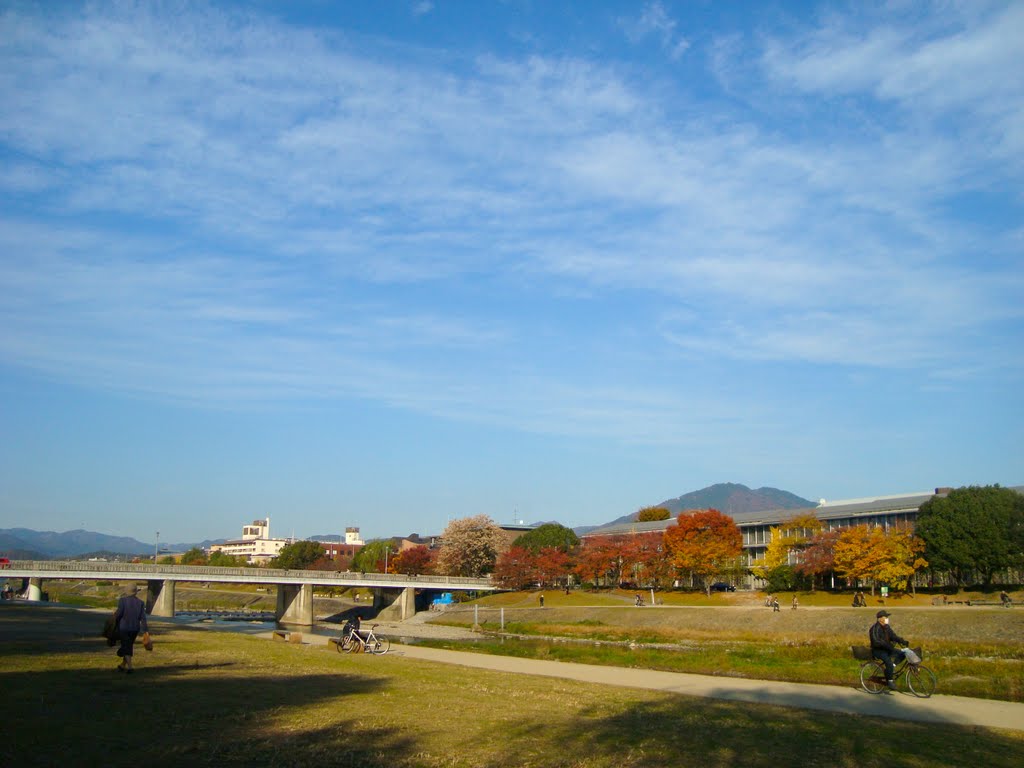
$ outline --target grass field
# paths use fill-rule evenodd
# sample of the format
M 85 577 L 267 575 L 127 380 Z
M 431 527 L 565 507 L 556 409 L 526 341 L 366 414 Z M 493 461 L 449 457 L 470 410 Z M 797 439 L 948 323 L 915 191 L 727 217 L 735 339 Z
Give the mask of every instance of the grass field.
M 791 766 L 1016 766 L 1024 764 L 1024 734 L 836 715 L 762 705 L 736 704 L 417 662 L 393 653 L 383 657 L 339 655 L 322 646 L 299 646 L 179 626 L 156 629 L 156 651 L 138 654 L 134 676 L 116 673 L 114 652 L 97 636 L 103 616 L 68 609 L 6 604 L 0 607 L 0 712 L 6 735 L 0 742 L 0 764 L 14 766 L 92 765 L 209 766 L 452 766 L 550 766 L 569 768 L 652 766 L 768 767 Z
M 854 679 L 860 666 L 850 655 L 849 645 L 863 645 L 877 609 L 883 606 L 893 613 L 894 626 L 900 634 L 925 649 L 925 661 L 938 674 L 940 693 L 1024 702 L 1024 613 L 1021 593 L 1013 593 L 1017 608 L 967 606 L 967 601 L 994 600 L 994 593 L 966 592 L 948 596 L 955 604 L 933 607 L 934 594 L 904 595 L 883 600 L 868 595 L 869 608 L 850 608 L 850 596 L 826 592 L 797 593 L 800 609 L 790 609 L 791 594 L 779 595 L 784 608 L 776 614 L 763 606 L 763 595 L 752 592 L 720 593 L 656 592 L 656 607 L 633 608 L 634 591 L 545 591 L 545 608 L 539 608 L 539 592 L 512 592 L 489 595 L 446 612 L 434 620 L 469 627 L 478 619 L 486 634 L 498 632 L 503 609 L 506 632 L 537 639 L 530 642 L 477 642 L 472 651 L 618 666 L 846 686 Z M 178 610 L 207 608 L 273 610 L 275 595 L 236 585 L 179 589 Z M 48 581 L 51 597 L 68 603 L 112 607 L 124 585 Z M 317 600 L 314 610 L 325 616 L 356 604 L 351 600 Z
M 474 650 L 561 660 L 696 673 L 842 685 L 849 685 L 860 665 L 851 658 L 850 645 L 866 645 L 867 629 L 874 620 L 876 608 L 831 607 L 832 595 L 800 595 L 801 608 L 772 612 L 751 594 L 685 596 L 691 602 L 633 609 L 628 603 L 633 594 L 601 593 L 597 595 L 548 593 L 541 609 L 536 594 L 512 593 L 497 595 L 446 612 L 439 621 L 464 627 L 478 622 L 486 633 L 498 633 L 504 613 L 504 632 L 539 639 L 528 643 L 477 643 Z M 1024 610 L 965 606 L 931 607 L 930 598 L 890 600 L 886 608 L 893 613 L 893 626 L 900 635 L 925 649 L 925 663 L 937 673 L 941 693 L 1024 702 Z M 563 642 L 567 640 L 594 640 L 590 643 Z

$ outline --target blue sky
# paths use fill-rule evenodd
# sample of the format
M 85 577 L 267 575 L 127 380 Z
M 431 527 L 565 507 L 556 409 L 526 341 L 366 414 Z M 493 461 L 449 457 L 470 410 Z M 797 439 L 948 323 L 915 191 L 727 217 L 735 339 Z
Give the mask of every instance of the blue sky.
M 0 527 L 95 531 L 175 542 L 237 536 L 243 523 L 270 515 L 272 534 L 304 537 L 359 526 L 365 537 L 441 531 L 450 519 L 486 512 L 495 519 L 596 524 L 719 481 L 779 487 L 814 500 L 921 491 L 940 485 L 1024 483 L 1024 47 L 1024 3 L 444 2 L 354 3 L 2 3 L 0 11 Z

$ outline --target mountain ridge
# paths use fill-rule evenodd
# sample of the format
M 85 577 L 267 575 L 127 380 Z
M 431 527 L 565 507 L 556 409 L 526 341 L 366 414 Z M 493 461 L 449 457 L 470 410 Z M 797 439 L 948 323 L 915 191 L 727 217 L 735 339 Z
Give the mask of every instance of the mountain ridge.
M 649 506 L 667 508 L 673 517 L 686 510 L 712 508 L 728 515 L 744 512 L 752 512 L 782 509 L 803 509 L 816 507 L 816 503 L 798 496 L 790 492 L 771 487 L 763 487 L 753 490 L 743 484 L 733 483 L 719 483 Z M 639 510 L 596 526 L 583 526 L 573 529 L 578 534 L 608 526 L 632 522 L 636 520 Z
M 63 532 L 47 531 L 37 531 L 25 528 L 0 529 L 0 552 L 10 552 L 14 559 L 41 559 L 23 557 L 27 554 L 38 554 L 44 559 L 104 553 L 122 555 L 152 555 L 155 545 L 139 541 L 130 537 L 115 536 L 78 529 Z M 168 543 L 159 545 L 161 552 L 168 551 L 181 552 L 196 546 L 206 547 L 214 543 L 223 543 L 223 539 L 191 543 Z
M 0 529 L 0 553 L 13 559 L 46 559 L 105 553 L 120 555 L 152 555 L 154 545 L 131 538 L 108 535 L 79 529 L 63 532 L 45 531 L 41 532 L 25 528 Z M 745 485 L 734 483 L 719 483 L 651 506 L 665 507 L 674 516 L 685 510 L 714 508 L 726 514 L 781 509 L 801 509 L 816 507 L 815 503 L 784 490 L 768 487 L 752 490 Z M 161 546 L 161 551 L 183 552 L 193 547 L 205 548 L 226 540 L 218 539 L 192 543 L 167 543 Z M 574 531 L 579 534 L 610 525 L 630 522 L 636 519 L 637 511 L 603 524 L 575 527 Z

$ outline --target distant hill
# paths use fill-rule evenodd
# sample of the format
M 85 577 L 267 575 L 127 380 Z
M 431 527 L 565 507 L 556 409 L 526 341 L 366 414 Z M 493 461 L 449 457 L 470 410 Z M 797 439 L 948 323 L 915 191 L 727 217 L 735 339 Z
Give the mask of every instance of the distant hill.
M 803 509 L 815 507 L 816 503 L 786 491 L 768 487 L 752 490 L 745 485 L 733 483 L 721 483 L 649 506 L 658 506 L 666 508 L 675 516 L 685 510 L 714 508 L 726 514 L 784 509 Z M 634 512 L 598 526 L 586 526 L 574 529 L 578 534 L 607 525 L 620 524 L 635 521 L 638 512 Z
M 94 555 L 98 553 L 128 555 L 152 555 L 154 544 L 141 542 L 133 538 L 112 536 L 78 529 L 64 532 L 41 532 L 23 528 L 0 529 L 0 552 L 12 559 L 45 559 Z M 161 552 L 166 551 L 182 552 L 194 546 L 208 546 L 216 542 L 204 542 L 197 544 L 161 544 Z

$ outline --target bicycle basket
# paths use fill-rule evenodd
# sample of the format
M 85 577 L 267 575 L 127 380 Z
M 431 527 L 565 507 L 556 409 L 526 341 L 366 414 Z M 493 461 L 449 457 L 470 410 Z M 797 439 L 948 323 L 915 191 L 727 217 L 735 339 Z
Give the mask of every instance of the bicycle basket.
M 867 661 L 873 659 L 871 648 L 866 646 L 851 646 L 852 655 L 856 659 L 862 661 Z

